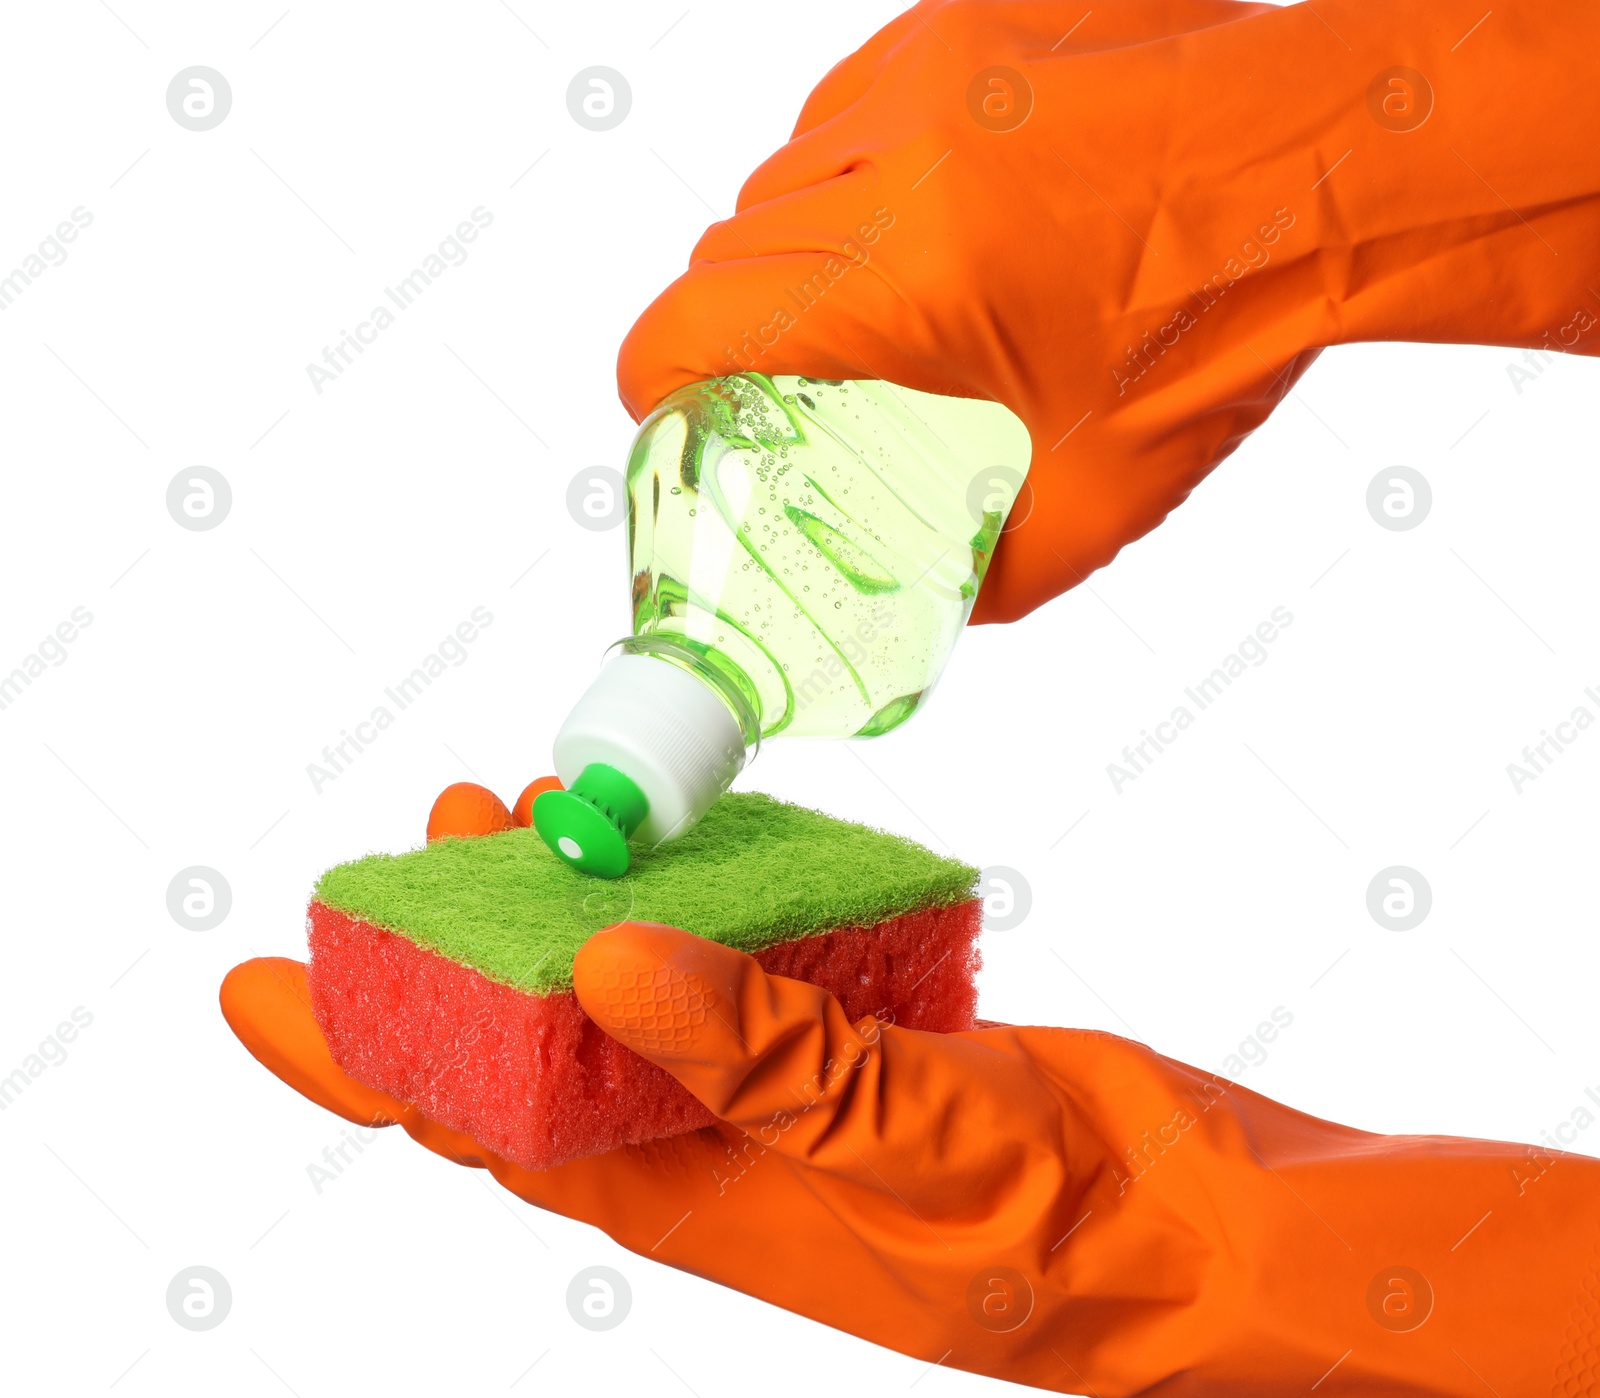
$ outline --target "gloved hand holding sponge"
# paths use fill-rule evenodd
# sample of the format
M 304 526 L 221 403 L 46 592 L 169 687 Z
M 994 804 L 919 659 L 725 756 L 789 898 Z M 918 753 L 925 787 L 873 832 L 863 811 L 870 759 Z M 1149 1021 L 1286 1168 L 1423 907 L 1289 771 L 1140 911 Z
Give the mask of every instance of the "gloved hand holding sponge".
M 1372 339 L 1491 343 L 1595 353 L 1600 302 L 1600 7 L 1577 0 L 1323 0 L 1281 8 L 1220 0 L 959 0 L 909 9 L 822 79 L 788 143 L 749 178 L 734 216 L 704 233 L 688 270 L 641 316 L 619 357 L 621 397 L 644 427 L 632 461 L 635 630 L 557 739 L 558 775 L 512 815 L 491 802 L 455 836 L 532 823 L 574 869 L 609 878 L 627 869 L 629 838 L 670 839 L 694 824 L 765 735 L 883 733 L 913 713 L 966 620 L 1010 621 L 1077 583 L 1159 522 L 1275 408 L 1322 347 Z M 1320 1121 L 1123 1039 L 1091 1031 L 993 1026 L 938 1035 L 848 1016 L 825 989 L 766 971 L 744 952 L 667 927 L 628 921 L 585 939 L 572 958 L 572 991 L 591 1021 L 687 1089 L 717 1120 L 701 1129 L 536 1170 L 515 1164 L 340 1070 L 309 1008 L 303 967 L 284 961 L 247 962 L 223 986 L 227 1019 L 256 1057 L 305 1095 L 356 1123 L 395 1123 L 439 1155 L 486 1169 L 526 1201 L 596 1224 L 626 1246 L 919 1358 L 1038 1387 L 1100 1396 L 1600 1394 L 1600 1161 L 1455 1137 L 1383 1137 Z M 733 600 L 702 580 L 758 573 Z M 994 500 L 990 477 L 1022 487 Z
M 337 1068 L 310 1008 L 303 966 L 261 958 L 233 970 L 222 991 L 229 1024 L 260 1061 L 312 1100 L 359 1125 L 396 1124 L 444 1158 L 487 1170 L 525 1201 L 595 1225 L 630 1249 L 929 1362 L 1059 1391 L 1095 1395 L 1382 1395 L 1386 1398 L 1529 1398 L 1594 1392 L 1600 1329 L 1600 1161 L 1525 1147 L 1452 1138 L 1377 1136 L 1316 1119 L 1116 1036 L 1072 1029 L 994 1027 L 943 1035 L 848 1018 L 824 989 L 764 972 L 749 955 L 673 929 L 629 923 L 590 936 L 574 961 L 576 997 L 596 1024 L 678 1081 L 719 1120 L 695 1131 L 538 1170 L 521 1167 Z

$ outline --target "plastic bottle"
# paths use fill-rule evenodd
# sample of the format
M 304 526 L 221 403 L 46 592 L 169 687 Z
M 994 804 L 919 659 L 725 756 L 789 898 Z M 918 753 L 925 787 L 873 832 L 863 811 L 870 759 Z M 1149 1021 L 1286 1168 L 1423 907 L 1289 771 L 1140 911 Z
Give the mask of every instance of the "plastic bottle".
M 535 825 L 551 848 L 583 872 L 615 878 L 629 867 L 628 841 L 654 845 L 685 832 L 726 789 L 764 738 L 792 735 L 841 737 L 881 735 L 905 721 L 927 697 L 964 625 L 1032 456 L 1028 431 L 1010 410 L 991 402 L 926 394 L 874 380 L 844 382 L 751 374 L 695 383 L 669 396 L 642 424 L 629 456 L 627 483 L 633 635 L 619 643 L 554 740 L 554 761 L 565 791 L 543 793 L 533 807 Z

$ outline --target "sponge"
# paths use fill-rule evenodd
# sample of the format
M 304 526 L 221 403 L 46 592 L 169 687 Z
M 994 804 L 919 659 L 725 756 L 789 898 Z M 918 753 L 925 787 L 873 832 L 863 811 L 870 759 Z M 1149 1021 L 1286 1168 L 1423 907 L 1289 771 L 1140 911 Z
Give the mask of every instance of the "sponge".
M 403 1100 L 524 1167 L 537 1168 L 709 1125 L 713 1115 L 667 1073 L 631 1052 L 588 1020 L 572 992 L 572 960 L 588 935 L 624 919 L 665 923 L 747 951 L 771 973 L 812 981 L 834 993 L 853 1020 L 872 1014 L 915 1029 L 952 1033 L 974 1027 L 981 905 L 972 894 L 979 871 L 900 838 L 749 792 L 726 795 L 686 836 L 637 856 L 627 877 L 615 881 L 582 874 L 551 853 L 535 831 L 521 828 L 471 839 L 446 838 L 401 856 L 376 855 L 328 870 L 316 886 L 308 916 L 311 1004 L 335 1060 L 357 1080 Z

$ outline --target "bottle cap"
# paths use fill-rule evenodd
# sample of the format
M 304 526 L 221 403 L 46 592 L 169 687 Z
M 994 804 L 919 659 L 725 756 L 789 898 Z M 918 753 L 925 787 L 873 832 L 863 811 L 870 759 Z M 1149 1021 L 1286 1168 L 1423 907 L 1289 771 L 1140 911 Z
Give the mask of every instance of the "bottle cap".
M 532 816 L 536 830 L 557 855 L 582 872 L 605 878 L 617 878 L 629 868 L 628 840 L 648 812 L 648 801 L 635 783 L 615 768 L 601 762 L 586 766 L 569 788 L 544 791 L 533 802 Z
M 604 877 L 619 877 L 628 867 L 627 839 L 651 846 L 685 832 L 719 798 L 744 765 L 746 750 L 741 726 L 726 702 L 709 683 L 671 661 L 653 655 L 623 653 L 609 660 L 572 710 L 555 739 L 553 754 L 556 771 L 568 791 L 544 793 L 533 805 L 534 824 L 551 849 L 579 869 Z M 575 857 L 560 845 L 563 835 L 583 852 Z M 618 778 L 639 795 L 643 807 L 618 783 Z M 611 820 L 627 812 L 632 823 Z M 565 794 L 567 802 L 545 800 Z

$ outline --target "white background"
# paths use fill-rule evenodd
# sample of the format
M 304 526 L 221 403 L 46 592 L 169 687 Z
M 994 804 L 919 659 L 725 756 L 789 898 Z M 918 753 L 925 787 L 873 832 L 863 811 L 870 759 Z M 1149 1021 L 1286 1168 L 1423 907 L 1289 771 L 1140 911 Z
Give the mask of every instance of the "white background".
M 250 954 L 301 954 L 307 889 L 332 862 L 418 843 L 433 794 L 470 777 L 511 796 L 545 766 L 553 728 L 627 618 L 622 535 L 583 532 L 565 512 L 566 484 L 581 467 L 621 464 L 632 430 L 613 389 L 619 338 L 755 164 L 783 140 L 811 83 L 894 13 L 886 4 L 562 6 L 184 6 L 72 3 L 9 9 L 0 105 L 7 133 L 0 264 L 9 271 L 80 204 L 94 222 L 0 317 L 5 446 L 0 671 L 9 671 L 79 605 L 94 621 L 0 719 L 7 939 L 0 993 L 0 1076 L 21 1065 L 79 1005 L 94 1021 L 0 1116 L 6 1387 L 127 1394 L 572 1391 L 813 1394 L 821 1375 L 871 1391 L 990 1392 L 1000 1385 L 910 1361 L 623 1252 L 595 1230 L 535 1211 L 389 1133 L 318 1193 L 307 1174 L 342 1126 L 271 1078 L 232 1040 L 215 1006 L 222 973 Z M 1026 875 L 1033 907 L 1021 927 L 987 936 L 982 1012 L 991 1018 L 1106 1027 L 1213 1070 L 1279 1005 L 1294 1021 L 1242 1080 L 1293 1105 L 1364 1128 L 1540 1139 L 1600 1080 L 1592 874 L 1600 730 L 1587 733 L 1518 796 L 1505 766 L 1596 686 L 1594 364 L 1564 359 L 1515 391 L 1508 349 L 1369 346 L 1325 355 L 1278 414 L 1163 527 L 1082 588 L 1016 625 L 969 633 L 933 703 L 907 728 L 870 744 L 772 743 L 743 782 Z M 494 223 L 411 310 L 320 396 L 304 369 L 478 205 Z M 319 795 L 305 768 L 478 605 L 495 617 L 468 655 Z M 1120 795 L 1105 768 L 1279 605 L 1295 620 L 1253 668 Z M 618 1267 L 633 1284 L 633 1314 L 606 1335 L 579 1330 L 563 1304 L 568 1280 L 594 1262 Z M 234 1308 L 219 1329 L 190 1334 L 167 1316 L 168 1280 L 197 1263 L 229 1278 Z M 567 115 L 567 81 L 592 63 L 626 74 L 633 112 L 612 132 L 584 131 Z M 164 506 L 172 476 L 203 463 L 231 482 L 232 513 L 211 533 L 180 530 Z M 1399 462 L 1427 476 L 1435 504 L 1412 532 L 1380 529 L 1364 504 L 1369 480 Z M 1368 916 L 1367 883 L 1393 863 L 1423 871 L 1435 901 L 1421 927 L 1398 934 Z M 166 112 L 167 82 L 191 63 L 224 73 L 234 107 L 213 131 L 185 131 Z M 234 906 L 213 932 L 180 928 L 164 901 L 173 874 L 198 863 L 225 873 Z

